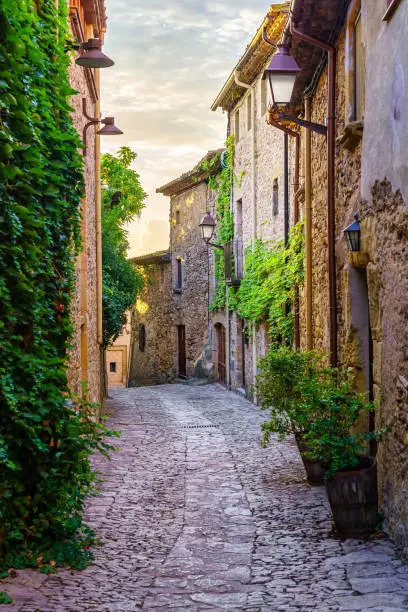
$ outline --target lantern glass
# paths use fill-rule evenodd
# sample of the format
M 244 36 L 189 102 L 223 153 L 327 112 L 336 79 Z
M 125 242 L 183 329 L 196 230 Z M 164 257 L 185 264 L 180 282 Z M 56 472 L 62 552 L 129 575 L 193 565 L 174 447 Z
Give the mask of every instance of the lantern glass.
M 214 226 L 210 225 L 203 225 L 205 224 L 201 225 L 202 235 L 203 239 L 207 242 L 212 238 L 214 231 Z
M 348 249 L 353 252 L 357 252 L 360 251 L 360 224 L 358 218 L 358 213 L 354 214 L 355 221 L 350 225 L 344 229 L 344 233 Z
M 345 233 L 347 244 L 348 247 L 350 251 L 357 252 L 360 250 L 360 231 L 358 230 L 351 230 Z
M 215 219 L 209 211 L 203 217 L 199 225 L 201 229 L 203 240 L 208 243 L 211 239 L 213 235 L 216 225 Z
M 273 103 L 279 106 L 285 106 L 289 105 L 292 96 L 297 74 L 280 73 L 277 72 L 273 73 L 269 73 L 269 81 Z

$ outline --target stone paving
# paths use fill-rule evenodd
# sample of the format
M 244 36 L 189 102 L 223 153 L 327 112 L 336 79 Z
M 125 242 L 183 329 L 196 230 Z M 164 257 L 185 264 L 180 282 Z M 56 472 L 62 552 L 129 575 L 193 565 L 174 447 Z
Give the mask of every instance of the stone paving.
M 89 500 L 87 511 L 88 521 L 101 537 L 105 545 L 96 548 L 94 564 L 81 572 L 61 570 L 55 575 L 45 576 L 33 571 L 19 571 L 0 586 L 15 598 L 12 605 L 0 606 L 1 610 L 29 612 L 163 610 L 244 610 L 249 612 L 328 611 L 400 612 L 408 610 L 408 566 L 399 560 L 391 543 L 385 539 L 363 542 L 356 540 L 338 540 L 330 538 L 331 519 L 324 488 L 308 486 L 294 441 L 274 442 L 267 450 L 259 446 L 260 410 L 247 401 L 217 385 L 194 387 L 182 384 L 112 391 L 108 407 L 112 414 L 110 425 L 122 431 L 121 448 L 110 461 L 100 458 L 95 463 L 104 476 L 102 495 Z

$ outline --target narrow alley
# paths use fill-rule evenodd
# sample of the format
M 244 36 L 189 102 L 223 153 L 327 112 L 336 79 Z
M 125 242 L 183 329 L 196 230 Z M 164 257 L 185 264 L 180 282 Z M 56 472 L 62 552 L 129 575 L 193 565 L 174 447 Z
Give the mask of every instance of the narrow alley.
M 284 611 L 372 610 L 378 612 L 408 610 L 408 566 L 398 561 L 393 547 L 386 538 L 363 542 L 351 540 L 341 541 L 329 537 L 331 521 L 324 487 L 314 488 L 307 484 L 296 446 L 293 441 L 276 442 L 266 450 L 259 446 L 260 410 L 247 401 L 217 385 L 195 386 L 165 385 L 111 391 L 107 407 L 111 415 L 109 425 L 122 431 L 120 448 L 111 461 L 99 458 L 97 466 L 104 476 L 101 496 L 90 499 L 87 510 L 88 521 L 101 538 L 103 545 L 96 548 L 94 564 L 81 572 L 66 570 L 47 576 L 31 570 L 18 571 L 4 586 L 15 601 L 12 605 L 0 607 L 7 610 L 53 612 L 90 610 L 123 612 L 138 609 Z

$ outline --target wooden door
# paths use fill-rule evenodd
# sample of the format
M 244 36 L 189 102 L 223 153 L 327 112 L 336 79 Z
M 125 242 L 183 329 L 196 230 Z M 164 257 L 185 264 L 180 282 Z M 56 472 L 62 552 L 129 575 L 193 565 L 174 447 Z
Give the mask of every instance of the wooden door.
M 184 324 L 177 326 L 178 340 L 178 375 L 182 377 L 186 377 L 186 349 L 185 328 Z
M 226 384 L 226 331 L 224 326 L 218 324 L 217 330 L 218 352 L 218 379 L 220 383 Z

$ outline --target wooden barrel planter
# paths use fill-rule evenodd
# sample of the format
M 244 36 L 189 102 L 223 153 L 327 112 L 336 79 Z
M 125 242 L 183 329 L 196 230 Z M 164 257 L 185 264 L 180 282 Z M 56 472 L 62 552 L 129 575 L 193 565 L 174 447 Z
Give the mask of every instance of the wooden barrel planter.
M 330 505 L 332 510 L 335 527 L 338 534 L 345 537 L 359 537 L 368 535 L 374 532 L 378 523 L 377 467 L 375 457 L 361 457 L 359 467 L 354 470 L 335 473 L 326 483 L 326 488 Z
M 300 436 L 297 435 L 295 436 L 297 444 L 301 457 L 306 473 L 309 484 L 316 486 L 320 486 L 324 484 L 324 480 L 325 470 L 323 465 L 321 461 L 316 459 L 310 459 L 305 455 L 310 451 L 306 443 L 302 440 Z

